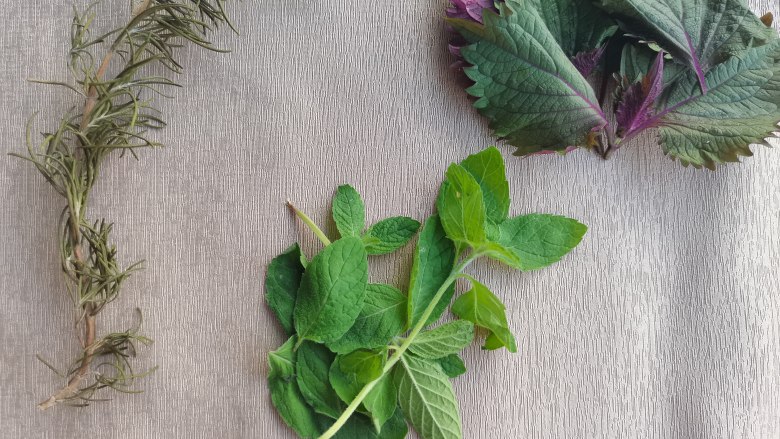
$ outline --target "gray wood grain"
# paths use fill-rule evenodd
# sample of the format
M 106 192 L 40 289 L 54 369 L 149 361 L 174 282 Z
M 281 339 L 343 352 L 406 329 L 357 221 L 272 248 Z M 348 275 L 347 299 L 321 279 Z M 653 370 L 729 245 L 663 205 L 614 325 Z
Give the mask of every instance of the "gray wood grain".
M 53 234 L 62 203 L 29 165 L 7 157 L 0 160 L 0 241 L 5 249 L 0 257 L 0 436 L 7 438 L 293 438 L 272 409 L 264 381 L 266 353 L 282 343 L 282 334 L 262 300 L 261 279 L 270 258 L 298 239 L 310 253 L 316 244 L 282 205 L 288 197 L 323 223 L 335 185 L 349 181 L 365 195 L 370 221 L 395 213 L 421 218 L 428 215 L 445 166 L 494 142 L 481 118 L 475 113 L 448 67 L 442 0 L 380 3 L 264 0 L 239 3 L 232 7 L 242 37 L 221 33 L 217 42 L 235 51 L 226 57 L 189 48 L 182 52 L 184 88 L 162 106 L 171 126 L 158 136 L 169 148 L 142 153 L 141 160 L 110 160 L 95 194 L 91 215 L 114 220 L 117 243 L 125 263 L 145 257 L 149 269 L 135 276 L 99 323 L 99 330 L 129 327 L 134 306 L 144 310 L 144 331 L 157 341 L 137 358 L 138 367 L 160 366 L 157 374 L 142 383 L 143 395 L 126 396 L 82 410 L 62 408 L 39 414 L 34 404 L 62 383 L 34 358 L 37 352 L 63 366 L 77 351 L 68 300 L 62 288 Z M 780 438 L 780 153 L 757 147 L 755 158 L 711 172 L 685 169 L 667 159 L 647 137 L 631 144 L 606 162 L 588 153 L 508 161 L 515 213 L 540 211 L 572 216 L 591 226 L 584 243 L 560 264 L 539 272 L 519 275 L 492 264 L 477 265 L 473 273 L 506 300 L 520 353 L 482 353 L 475 346 L 464 355 L 470 372 L 456 382 L 467 438 Z M 3 152 L 22 151 L 24 121 L 38 110 L 38 130 L 50 128 L 54 117 L 79 102 L 57 90 L 27 84 L 25 78 L 64 78 L 70 1 L 29 0 L 5 9 L 0 34 L 0 135 Z M 405 260 L 382 257 L 372 279 L 403 283 L 411 249 L 405 249 Z M 751 0 L 755 10 L 780 12 L 777 0 Z M 112 20 L 126 16 L 125 2 L 111 0 Z

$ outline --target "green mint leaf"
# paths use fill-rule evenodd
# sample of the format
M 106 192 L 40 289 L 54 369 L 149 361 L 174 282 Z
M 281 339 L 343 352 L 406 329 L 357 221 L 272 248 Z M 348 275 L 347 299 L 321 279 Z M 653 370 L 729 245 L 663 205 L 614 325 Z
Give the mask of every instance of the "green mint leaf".
M 517 351 L 515 339 L 509 328 L 503 303 L 484 285 L 472 279 L 472 289 L 456 299 L 451 308 L 452 312 L 462 319 L 472 322 L 476 325 L 490 330 L 501 343 L 497 346 L 492 339 L 490 344 L 485 345 L 484 349 L 494 349 L 505 346 L 512 354 Z
M 348 375 L 353 373 L 358 381 L 364 384 L 368 383 L 380 377 L 386 360 L 386 351 L 377 352 L 366 350 L 358 350 L 351 353 L 339 356 L 339 364 L 343 372 Z
M 441 367 L 444 373 L 450 378 L 455 378 L 459 376 L 464 374 L 466 370 L 465 364 L 458 354 L 452 354 L 445 357 L 437 359 L 436 361 Z
M 692 73 L 685 74 L 670 92 L 668 108 L 661 113 L 660 128 L 661 146 L 665 152 L 685 165 L 714 169 L 715 164 L 738 161 L 740 156 L 751 156 L 750 143 L 766 143 L 764 139 L 772 136 L 778 129 L 777 124 L 780 119 L 780 43 L 776 37 L 772 43 L 743 52 L 712 68 L 705 76 L 708 93 L 702 94 L 697 88 L 697 77 Z
M 507 219 L 510 205 L 509 186 L 506 176 L 503 157 L 498 149 L 493 146 L 481 152 L 467 157 L 461 164 L 463 168 L 471 174 L 480 186 L 488 222 L 494 225 L 500 224 Z
M 398 390 L 391 373 L 384 375 L 363 401 L 364 406 L 370 414 L 372 422 L 377 432 L 383 432 L 383 427 L 392 416 L 397 412 L 398 402 Z
M 303 256 L 298 244 L 294 244 L 274 259 L 269 264 L 265 280 L 266 300 L 269 306 L 276 316 L 287 334 L 291 335 L 294 331 L 293 317 L 297 294 L 304 270 Z
M 437 209 L 441 218 L 441 222 L 449 238 L 455 242 L 460 248 L 467 246 L 475 247 L 487 240 L 486 231 L 486 210 L 481 187 L 470 173 L 460 165 L 451 164 L 446 173 L 447 179 L 442 185 L 440 194 L 437 203 Z
M 338 353 L 348 353 L 361 348 L 374 349 L 387 345 L 393 337 L 401 333 L 406 322 L 407 304 L 407 297 L 399 290 L 391 286 L 383 284 L 368 284 L 363 308 L 353 326 L 340 338 L 327 345 L 331 350 Z
M 380 221 L 368 229 L 362 237 L 366 250 L 369 255 L 382 255 L 391 253 L 399 249 L 408 243 L 420 227 L 420 223 L 413 219 L 406 217 L 394 217 Z
M 335 419 L 340 415 L 341 411 L 345 408 L 329 381 L 329 369 L 336 356 L 322 345 L 306 341 L 297 349 L 296 364 L 298 386 L 304 398 L 317 412 Z
M 331 365 L 329 373 L 329 379 L 332 386 L 342 401 L 348 404 L 352 402 L 362 389 L 365 383 L 360 382 L 354 373 L 345 373 L 341 365 L 341 361 L 344 355 L 339 354 Z
M 383 426 L 381 432 L 378 433 L 372 423 L 367 417 L 360 414 L 354 414 L 340 430 L 336 434 L 332 439 L 405 439 L 408 433 L 408 427 L 401 411 L 397 409 L 392 416 Z M 323 417 L 320 428 L 324 431 L 331 426 L 333 421 Z
M 455 247 L 453 243 L 447 236 L 437 215 L 433 215 L 426 222 L 420 234 L 415 251 L 408 296 L 408 327 L 413 327 L 421 318 L 427 306 L 432 300 L 440 286 L 446 281 L 455 264 Z M 448 305 L 454 292 L 454 284 L 444 296 L 428 320 L 427 324 L 437 321 Z
M 285 423 L 293 429 L 301 438 L 316 438 L 321 434 L 315 412 L 306 402 L 294 377 L 296 367 L 293 351 L 296 338 L 293 336 L 277 350 L 269 354 L 269 372 L 268 381 L 272 402 Z
M 457 320 L 427 331 L 420 333 L 409 347 L 408 350 L 419 357 L 427 359 L 439 359 L 459 352 L 471 343 L 474 337 L 474 326 L 471 321 Z
M 399 404 L 405 416 L 423 439 L 462 439 L 461 421 L 458 404 L 450 381 L 437 363 L 410 355 L 404 355 L 400 362 L 401 367 L 397 367 L 395 377 L 399 391 Z
M 323 343 L 333 341 L 344 335 L 354 323 L 363 307 L 365 298 L 368 273 L 367 256 L 362 241 L 355 237 L 347 237 L 332 243 L 311 260 L 302 278 L 295 309 L 295 325 L 297 332 L 301 338 Z
M 530 0 L 543 20 L 550 33 L 568 56 L 572 57 L 579 53 L 588 52 L 601 46 L 605 40 L 614 34 L 617 29 L 617 24 L 601 10 L 594 5 L 591 0 Z
M 560 216 L 541 214 L 532 214 L 511 218 L 499 226 L 499 242 L 487 245 L 483 248 L 488 256 L 521 270 L 533 270 L 545 267 L 558 261 L 580 243 L 587 230 L 586 226 L 572 219 Z
M 535 8 L 517 0 L 509 0 L 498 5 L 499 15 L 486 9 L 483 13 L 484 25 L 464 20 L 449 20 L 450 24 L 474 44 L 462 48 L 460 53 L 471 66 L 464 71 L 476 83 L 466 90 L 477 99 L 473 105 L 488 119 L 496 136 L 507 139 L 517 150 L 517 154 L 523 155 L 548 150 L 565 151 L 570 147 L 591 145 L 594 135 L 607 126 L 608 122 L 593 89 L 560 46 Z
M 750 10 L 744 0 L 707 0 L 697 1 L 663 0 L 648 1 L 644 0 L 599 0 L 600 6 L 619 20 L 624 29 L 628 32 L 656 42 L 678 62 L 685 64 L 692 72 L 701 90 L 705 92 L 710 89 L 705 80 L 705 74 L 714 66 L 730 56 L 751 47 L 762 45 L 776 37 L 775 31 L 767 27 Z
M 365 226 L 365 206 L 358 192 L 351 185 L 343 185 L 338 188 L 333 200 L 332 212 L 333 218 L 341 237 L 360 236 Z

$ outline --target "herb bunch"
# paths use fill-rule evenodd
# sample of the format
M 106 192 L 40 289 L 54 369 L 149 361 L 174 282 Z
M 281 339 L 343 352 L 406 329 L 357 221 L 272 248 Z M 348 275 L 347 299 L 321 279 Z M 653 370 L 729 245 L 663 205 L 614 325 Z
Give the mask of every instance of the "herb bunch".
M 332 242 L 306 215 L 296 209 L 296 213 L 313 231 L 325 247 L 309 261 L 296 244 L 270 262 L 265 282 L 266 300 L 290 339 L 268 355 L 271 399 L 283 420 L 303 438 L 405 438 L 409 422 L 424 439 L 457 439 L 462 437 L 461 419 L 451 380 L 467 371 L 459 352 L 473 342 L 476 328 L 483 328 L 485 350 L 518 350 L 500 299 L 466 271 L 474 261 L 487 257 L 522 271 L 541 269 L 559 260 L 580 242 L 587 228 L 573 219 L 539 213 L 509 218 L 510 199 L 502 155 L 496 148 L 490 148 L 448 168 L 436 205 L 438 212 L 426 220 L 419 235 L 406 294 L 394 286 L 369 282 L 368 270 L 370 256 L 394 252 L 412 239 L 421 223 L 401 216 L 384 220 L 366 229 L 364 205 L 358 193 L 351 186 L 341 186 L 334 197 L 332 214 L 341 238 Z M 440 319 L 453 298 L 457 279 L 465 279 L 472 288 L 452 302 L 451 311 L 458 319 L 443 324 Z
M 744 0 L 711 0 L 691 1 L 665 0 L 452 0 L 447 22 L 458 32 L 450 48 L 473 84 L 466 91 L 476 99 L 474 106 L 488 119 L 495 134 L 517 148 L 516 155 L 557 152 L 563 154 L 578 148 L 592 149 L 604 157 L 649 129 L 657 132 L 663 152 L 684 165 L 714 169 L 717 164 L 738 161 L 740 156 L 751 156 L 750 144 L 769 144 L 766 139 L 778 135 L 780 116 L 780 37 L 771 26 L 772 14 L 759 18 L 751 12 Z
M 27 129 L 27 155 L 15 155 L 31 162 L 66 203 L 58 226 L 59 250 L 67 290 L 76 308 L 76 324 L 80 337 L 82 352 L 63 373 L 43 361 L 68 382 L 37 406 L 43 411 L 58 404 L 85 406 L 91 402 L 96 391 L 105 387 L 128 393 L 134 380 L 149 372 L 135 373 L 130 363 L 138 344 L 149 344 L 150 339 L 140 334 L 137 326 L 125 331 L 98 336 L 97 317 L 104 307 L 116 299 L 128 277 L 141 268 L 141 262 L 122 268 L 118 260 L 117 248 L 109 241 L 113 225 L 104 220 L 92 221 L 87 216 L 90 193 L 99 176 L 102 163 L 112 154 L 136 156 L 137 148 L 162 146 L 147 137 L 147 132 L 166 126 L 158 111 L 152 106 L 154 97 L 162 94 L 162 89 L 178 84 L 161 74 L 145 73 L 151 69 L 179 75 L 183 69 L 174 56 L 184 41 L 212 50 L 217 50 L 207 39 L 208 34 L 223 24 L 230 24 L 223 8 L 224 0 L 195 0 L 179 2 L 170 0 L 144 0 L 132 4 L 131 18 L 127 24 L 103 34 L 93 35 L 92 26 L 96 18 L 95 3 L 81 12 L 74 7 L 69 56 L 69 68 L 74 82 L 34 81 L 66 88 L 85 100 L 81 111 L 71 111 L 64 115 L 52 132 L 42 133 L 42 141 L 34 143 L 31 133 L 32 118 Z M 96 53 L 99 49 L 106 50 L 99 62 Z

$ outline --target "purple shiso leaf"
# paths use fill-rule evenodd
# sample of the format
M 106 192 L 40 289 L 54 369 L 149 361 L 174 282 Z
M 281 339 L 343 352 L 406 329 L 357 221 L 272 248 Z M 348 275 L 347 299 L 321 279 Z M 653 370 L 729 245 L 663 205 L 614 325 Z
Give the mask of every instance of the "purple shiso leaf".
M 572 62 L 579 72 L 585 77 L 589 76 L 600 62 L 606 50 L 606 44 L 605 44 L 591 51 L 577 53 L 572 59 Z
M 457 18 L 471 20 L 482 24 L 482 11 L 485 9 L 490 9 L 495 10 L 494 4 L 493 0 L 451 0 L 452 6 L 447 9 L 447 16 L 451 18 Z
M 652 107 L 658 97 L 662 92 L 663 84 L 664 52 L 659 52 L 653 64 L 648 72 L 641 81 L 633 84 L 626 89 L 618 106 L 616 112 L 617 132 L 618 136 L 622 137 L 626 136 L 641 127 L 651 118 Z

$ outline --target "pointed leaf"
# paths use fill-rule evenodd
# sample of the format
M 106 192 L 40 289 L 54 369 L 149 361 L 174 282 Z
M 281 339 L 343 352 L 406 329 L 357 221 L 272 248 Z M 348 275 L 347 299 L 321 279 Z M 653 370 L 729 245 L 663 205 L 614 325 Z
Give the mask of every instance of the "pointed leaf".
M 354 374 L 358 381 L 364 384 L 373 381 L 381 376 L 384 366 L 386 358 L 386 351 L 377 352 L 366 350 L 358 350 L 351 353 L 339 356 L 339 364 L 342 371 L 346 374 Z
M 310 262 L 302 278 L 295 309 L 295 325 L 297 332 L 301 338 L 319 342 L 331 342 L 344 335 L 354 323 L 363 307 L 365 298 L 368 273 L 367 256 L 362 242 L 359 238 L 348 237 L 337 241 L 328 246 L 316 256 Z
M 365 226 L 365 206 L 358 192 L 351 185 L 343 185 L 338 188 L 333 201 L 332 212 L 334 221 L 340 234 L 342 237 L 355 236 L 360 236 Z
M 371 416 L 372 423 L 373 423 L 377 432 L 383 432 L 383 427 L 390 418 L 396 413 L 398 404 L 398 390 L 391 373 L 384 375 L 363 401 L 365 407 Z
M 317 438 L 321 433 L 318 425 L 317 416 L 312 408 L 308 406 L 298 387 L 297 382 L 294 378 L 295 362 L 292 349 L 297 337 L 292 337 L 277 350 L 269 354 L 269 372 L 268 381 L 272 402 L 284 422 L 294 430 L 301 438 Z
M 268 267 L 265 281 L 266 301 L 279 320 L 286 333 L 290 336 L 294 331 L 293 316 L 297 293 L 305 267 L 301 262 L 302 254 L 297 243 L 272 260 Z
M 365 233 L 362 238 L 369 255 L 381 255 L 391 253 L 406 245 L 417 232 L 420 227 L 420 223 L 412 218 L 404 217 L 393 217 L 381 221 L 370 227 Z
M 460 165 L 452 164 L 447 171 L 447 179 L 442 185 L 441 192 L 437 202 L 437 208 L 444 228 L 448 237 L 460 247 L 470 246 L 474 247 L 486 241 L 486 211 L 482 191 L 479 184 L 471 174 Z
M 419 236 L 414 258 L 410 279 L 408 298 L 408 327 L 412 327 L 420 320 L 422 315 L 440 287 L 450 275 L 455 263 L 455 247 L 453 243 L 446 235 L 437 215 L 433 215 L 426 222 Z M 454 283 L 447 291 L 428 320 L 428 324 L 437 321 L 448 305 L 454 292 Z
M 317 412 L 335 419 L 339 416 L 345 407 L 330 384 L 329 379 L 329 371 L 335 355 L 322 345 L 307 341 L 298 348 L 296 358 L 297 382 L 300 390 L 305 399 Z
M 348 353 L 361 348 L 373 349 L 385 346 L 390 342 L 392 338 L 402 332 L 407 318 L 407 298 L 402 292 L 391 286 L 383 284 L 367 284 L 364 306 L 354 324 L 341 338 L 328 344 L 329 348 L 335 352 L 342 353 Z
M 640 82 L 631 85 L 623 94 L 616 110 L 616 119 L 618 127 L 617 134 L 622 137 L 625 133 L 630 133 L 642 126 L 651 118 L 655 103 L 662 91 L 664 77 L 663 73 L 664 69 L 664 52 L 659 52 L 652 66 L 649 71 Z
M 514 353 L 517 349 L 514 337 L 509 329 L 503 303 L 484 285 L 472 279 L 472 289 L 456 299 L 451 308 L 453 313 L 462 319 L 470 321 L 476 325 L 490 330 L 495 336 L 492 343 L 486 343 L 485 349 L 494 349 L 505 346 L 509 351 Z M 500 340 L 500 344 L 493 343 Z
M 507 219 L 510 205 L 509 186 L 506 176 L 503 157 L 498 149 L 494 147 L 490 147 L 476 154 L 471 155 L 461 162 L 462 167 L 472 175 L 481 188 L 487 219 L 491 224 L 498 225 Z
M 437 363 L 408 355 L 403 356 L 400 363 L 401 367 L 396 368 L 396 380 L 399 390 L 399 404 L 406 418 L 420 435 L 424 439 L 462 439 L 461 421 L 458 404 L 450 381 Z
M 438 359 L 459 352 L 471 343 L 474 337 L 474 328 L 472 322 L 461 320 L 456 320 L 433 329 L 422 332 L 416 337 L 408 349 L 408 351 L 422 358 L 429 359 Z

